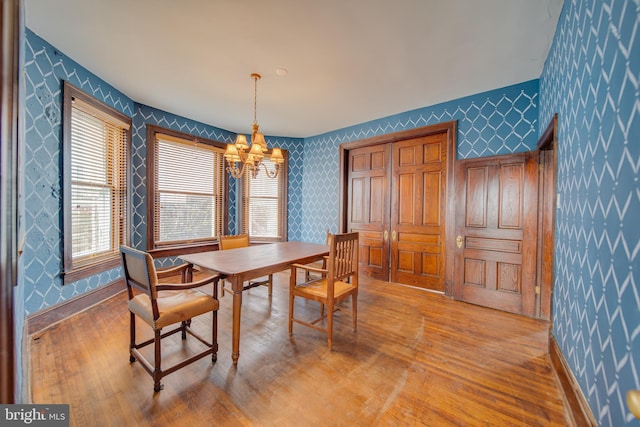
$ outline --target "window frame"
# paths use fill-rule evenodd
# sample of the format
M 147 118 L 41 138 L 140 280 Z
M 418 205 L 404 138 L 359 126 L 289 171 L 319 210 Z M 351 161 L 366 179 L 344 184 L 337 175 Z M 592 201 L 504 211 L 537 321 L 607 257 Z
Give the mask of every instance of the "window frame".
M 103 102 L 84 92 L 67 81 L 63 81 L 63 146 L 62 159 L 63 195 L 62 203 L 63 207 L 63 285 L 118 267 L 121 263 L 119 252 L 116 248 L 113 253 L 96 257 L 94 261 L 75 266 L 73 262 L 72 208 L 71 204 L 72 196 L 71 129 L 71 124 L 74 98 L 83 103 L 88 109 L 92 109 L 99 115 L 104 115 L 107 122 L 109 118 L 115 122 L 125 123 L 126 127 L 122 127 L 125 137 L 123 159 L 125 164 L 122 169 L 125 175 L 124 180 L 125 185 L 123 198 L 125 218 L 120 223 L 120 228 L 117 232 L 120 236 L 120 244 L 128 244 L 131 239 L 131 200 L 130 187 L 131 173 L 132 119 L 128 116 Z
M 250 235 L 249 198 L 246 193 L 249 191 L 250 176 L 245 175 L 239 180 L 238 191 L 239 208 L 238 211 L 238 221 L 240 232 L 248 234 L 251 242 L 260 243 L 267 243 L 288 241 L 288 183 L 288 150 L 281 149 L 284 159 L 284 163 L 280 166 L 280 170 L 277 178 L 265 178 L 268 179 L 276 179 L 280 180 L 279 212 L 281 216 L 277 221 L 282 229 L 280 238 L 264 237 L 257 237 Z M 266 177 L 264 167 L 260 166 L 260 171 L 258 176 Z M 268 150 L 265 154 L 265 158 L 269 158 L 273 150 Z
M 155 239 L 155 197 L 157 177 L 155 161 L 157 141 L 157 134 L 166 135 L 187 141 L 191 141 L 219 148 L 223 154 L 227 144 L 154 125 L 147 124 L 147 142 L 146 171 L 147 190 L 146 197 L 147 201 L 146 242 L 147 251 L 157 257 L 175 256 L 181 254 L 213 250 L 217 249 L 218 242 L 217 238 L 205 241 L 201 241 L 194 243 L 181 243 L 170 245 L 157 245 Z M 223 204 L 221 222 L 222 220 L 222 228 L 221 232 L 226 234 L 228 221 L 229 192 L 228 188 L 229 182 L 227 173 L 223 162 L 222 177 L 222 187 L 223 191 L 222 198 Z

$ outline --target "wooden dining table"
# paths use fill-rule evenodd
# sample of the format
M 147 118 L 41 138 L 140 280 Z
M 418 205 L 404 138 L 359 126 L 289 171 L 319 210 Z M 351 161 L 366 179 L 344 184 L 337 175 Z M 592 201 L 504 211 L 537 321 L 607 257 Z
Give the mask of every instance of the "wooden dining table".
M 246 281 L 282 271 L 289 268 L 293 263 L 307 264 L 321 259 L 329 253 L 328 245 L 294 241 L 289 241 L 269 244 L 264 244 L 221 251 L 221 250 L 182 255 L 178 258 L 200 268 L 220 273 L 230 285 L 233 293 L 232 338 L 232 356 L 233 364 L 237 365 L 240 353 L 240 325 L 243 285 Z

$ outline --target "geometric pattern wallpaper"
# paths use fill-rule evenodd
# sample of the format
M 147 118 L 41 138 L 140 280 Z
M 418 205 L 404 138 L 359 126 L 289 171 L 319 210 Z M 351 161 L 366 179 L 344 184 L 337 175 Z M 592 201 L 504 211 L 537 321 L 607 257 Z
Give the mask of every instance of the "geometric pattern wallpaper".
M 538 79 L 527 82 L 467 97 L 429 107 L 418 109 L 313 137 L 305 138 L 304 168 L 303 207 L 304 214 L 300 239 L 305 241 L 324 242 L 325 230 L 337 231 L 339 209 L 338 203 L 339 144 L 380 135 L 455 120 L 457 121 L 457 158 L 470 158 L 527 151 L 535 147 L 538 137 Z
M 558 191 L 560 199 L 556 217 L 556 251 L 553 334 L 600 426 L 640 425 L 628 410 L 625 399 L 628 389 L 640 389 L 640 72 L 640 0 L 566 0 L 540 82 L 540 130 L 544 128 L 554 114 L 558 113 Z
M 27 315 L 117 279 L 121 272 L 116 269 L 62 287 L 62 176 L 61 171 L 62 123 L 62 81 L 67 80 L 72 84 L 129 116 L 133 114 L 134 103 L 119 91 L 90 73 L 27 29 L 25 33 L 24 59 L 25 95 L 24 129 L 25 143 L 23 153 L 22 201 L 25 211 L 21 216 L 24 233 L 24 250 L 20 260 L 19 286 L 23 287 L 24 308 Z

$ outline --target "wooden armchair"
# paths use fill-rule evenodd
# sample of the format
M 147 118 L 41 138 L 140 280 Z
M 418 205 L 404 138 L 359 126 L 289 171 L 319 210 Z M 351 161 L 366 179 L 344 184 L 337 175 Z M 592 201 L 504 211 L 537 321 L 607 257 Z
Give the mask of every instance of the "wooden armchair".
M 248 247 L 250 243 L 248 234 L 242 234 L 236 235 L 219 236 L 219 250 L 225 250 L 244 247 Z M 271 274 L 264 279 L 249 281 L 243 286 L 243 290 L 250 289 L 259 286 L 266 286 L 268 289 L 268 295 L 272 296 L 272 286 L 273 278 Z M 226 289 L 222 286 L 222 295 L 223 297 Z
M 219 276 L 210 276 L 195 282 L 184 282 L 191 277 L 191 264 L 185 264 L 157 272 L 150 254 L 122 245 L 120 249 L 128 294 L 128 307 L 130 314 L 130 363 L 138 360 L 146 371 L 152 376 L 154 383 L 154 392 L 160 391 L 163 387 L 160 380 L 165 376 L 187 365 L 208 355 L 212 355 L 212 361 L 216 361 L 218 348 L 217 339 L 217 313 L 219 306 L 217 295 L 217 287 Z M 182 339 L 186 341 L 187 333 L 205 345 L 206 349 L 171 366 L 163 369 L 161 365 L 161 340 L 178 332 L 182 332 Z M 211 340 L 209 342 L 191 329 L 191 319 L 197 316 L 212 312 Z M 154 338 L 136 344 L 136 316 L 142 319 L 153 329 Z M 153 364 L 138 350 L 150 344 L 154 344 L 154 360 Z M 182 284 L 160 284 L 158 279 L 176 275 L 181 274 Z M 211 283 L 213 289 L 212 296 L 195 289 Z M 161 329 L 176 324 L 180 325 L 164 333 Z
M 337 310 L 345 311 L 336 305 L 351 295 L 352 306 L 351 313 L 354 332 L 357 328 L 358 262 L 358 232 L 341 234 L 329 234 L 327 239 L 330 250 L 329 256 L 326 260 L 326 268 L 319 268 L 307 265 L 296 264 L 292 266 L 290 278 L 289 313 L 289 335 L 293 334 L 293 322 L 298 323 L 326 333 L 328 337 L 328 348 L 332 349 L 333 314 Z M 294 316 L 295 297 L 299 297 L 319 302 L 321 306 L 320 317 L 314 320 L 303 320 Z M 320 277 L 297 284 L 297 269 L 320 273 Z M 317 325 L 326 318 L 326 327 Z M 323 306 L 327 308 L 326 313 Z

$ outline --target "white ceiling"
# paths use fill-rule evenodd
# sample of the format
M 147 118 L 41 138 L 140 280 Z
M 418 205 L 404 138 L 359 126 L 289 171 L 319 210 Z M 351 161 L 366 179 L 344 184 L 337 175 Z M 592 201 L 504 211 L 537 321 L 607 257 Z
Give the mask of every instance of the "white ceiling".
M 196 0 L 25 0 L 26 26 L 68 56 L 139 103 L 235 132 L 250 133 L 253 116 L 253 71 L 263 75 L 258 84 L 257 118 L 261 131 L 268 135 L 306 137 L 540 77 L 564 0 Z M 284 77 L 275 73 L 280 67 L 289 71 Z

